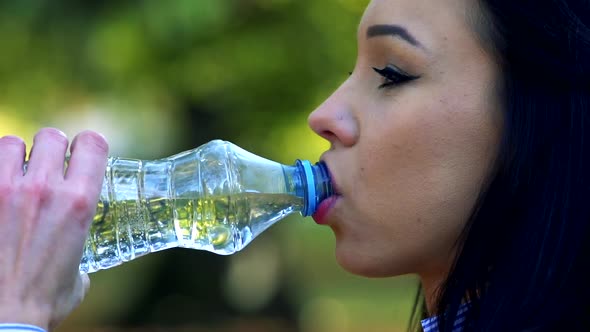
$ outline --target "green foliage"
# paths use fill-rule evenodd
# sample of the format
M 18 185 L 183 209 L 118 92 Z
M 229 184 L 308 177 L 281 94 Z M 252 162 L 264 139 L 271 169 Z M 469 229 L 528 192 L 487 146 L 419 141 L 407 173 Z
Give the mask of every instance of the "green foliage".
M 0 35 L 4 44 L 0 65 L 0 79 L 4 87 L 3 102 L 15 105 L 23 114 L 49 116 L 57 110 L 71 105 L 75 107 L 79 100 L 113 98 L 125 100 L 128 108 L 143 107 L 147 96 L 159 96 L 150 102 L 172 103 L 161 107 L 183 113 L 187 107 L 213 113 L 234 131 L 260 131 L 289 120 L 297 113 L 310 111 L 320 91 L 325 95 L 341 81 L 353 65 L 355 45 L 354 40 L 356 24 L 360 15 L 360 1 L 237 1 L 202 1 L 178 0 L 170 1 L 87 2 L 83 5 L 68 2 L 34 1 L 4 4 L 0 9 Z

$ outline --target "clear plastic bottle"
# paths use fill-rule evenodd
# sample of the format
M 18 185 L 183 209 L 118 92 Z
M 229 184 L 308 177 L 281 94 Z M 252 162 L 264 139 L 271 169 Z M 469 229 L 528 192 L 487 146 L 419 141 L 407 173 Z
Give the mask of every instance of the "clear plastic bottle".
M 96 214 L 93 221 L 80 266 L 80 271 L 86 273 L 109 268 L 149 253 L 175 247 L 192 248 L 227 255 L 239 251 L 266 229 L 291 213 L 299 212 L 304 216 L 312 215 L 320 201 L 333 194 L 329 175 L 323 163 L 312 165 L 307 161 L 297 160 L 295 165 L 289 166 L 265 159 L 244 150 L 226 141 L 214 140 L 195 149 L 163 159 L 150 161 L 116 158 L 109 159 Z

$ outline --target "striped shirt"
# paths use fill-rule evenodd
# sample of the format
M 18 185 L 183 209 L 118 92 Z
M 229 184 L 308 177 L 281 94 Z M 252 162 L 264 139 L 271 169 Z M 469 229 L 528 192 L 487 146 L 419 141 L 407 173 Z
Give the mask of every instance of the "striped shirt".
M 452 332 L 462 332 L 466 318 L 468 307 L 467 303 L 465 303 L 460 306 L 454 322 Z M 424 332 L 438 332 L 438 316 L 434 316 L 423 320 L 421 322 L 422 327 Z

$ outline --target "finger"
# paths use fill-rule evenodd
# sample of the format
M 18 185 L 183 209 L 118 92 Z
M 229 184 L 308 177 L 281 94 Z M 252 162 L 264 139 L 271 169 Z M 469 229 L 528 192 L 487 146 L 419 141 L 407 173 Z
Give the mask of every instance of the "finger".
M 80 183 L 84 185 L 92 185 L 92 188 L 85 188 L 95 191 L 98 196 L 103 181 L 107 162 L 108 152 L 108 144 L 103 136 L 93 131 L 84 131 L 76 136 L 73 141 L 70 149 L 71 155 L 65 177 L 66 181 Z
M 3 184 L 17 176 L 23 176 L 23 168 L 26 151 L 26 147 L 24 142 L 21 138 L 14 136 L 5 136 L 0 139 L 0 180 Z
M 67 136 L 59 130 L 54 128 L 42 128 L 35 136 L 28 162 L 26 176 L 36 177 L 44 179 L 49 178 L 63 178 L 64 170 L 65 154 L 67 150 L 68 142 Z

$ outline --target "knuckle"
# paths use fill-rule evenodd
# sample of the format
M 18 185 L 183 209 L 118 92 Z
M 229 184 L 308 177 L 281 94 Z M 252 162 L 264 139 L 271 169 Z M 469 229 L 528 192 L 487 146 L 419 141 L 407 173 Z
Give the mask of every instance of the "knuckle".
M 94 210 L 95 206 L 90 198 L 87 194 L 80 192 L 71 192 L 68 197 L 70 208 L 72 212 L 78 215 L 86 217 Z
M 72 198 L 69 202 L 69 209 L 68 214 L 72 217 L 71 219 L 77 223 L 82 229 L 86 229 L 91 223 L 95 214 L 96 208 L 96 204 L 86 195 L 79 194 L 72 197 Z
M 53 196 L 53 192 L 52 188 L 48 182 L 49 181 L 40 180 L 36 179 L 36 180 L 23 183 L 21 190 L 24 196 L 29 200 L 33 201 L 44 202 L 48 200 Z
M 2 203 L 8 201 L 14 194 L 15 190 L 13 185 L 6 183 L 0 183 L 0 203 Z
M 87 130 L 80 133 L 76 138 L 79 144 L 83 144 L 88 147 L 94 149 L 103 154 L 108 154 L 108 148 L 109 150 L 108 144 L 104 136 L 96 132 Z

